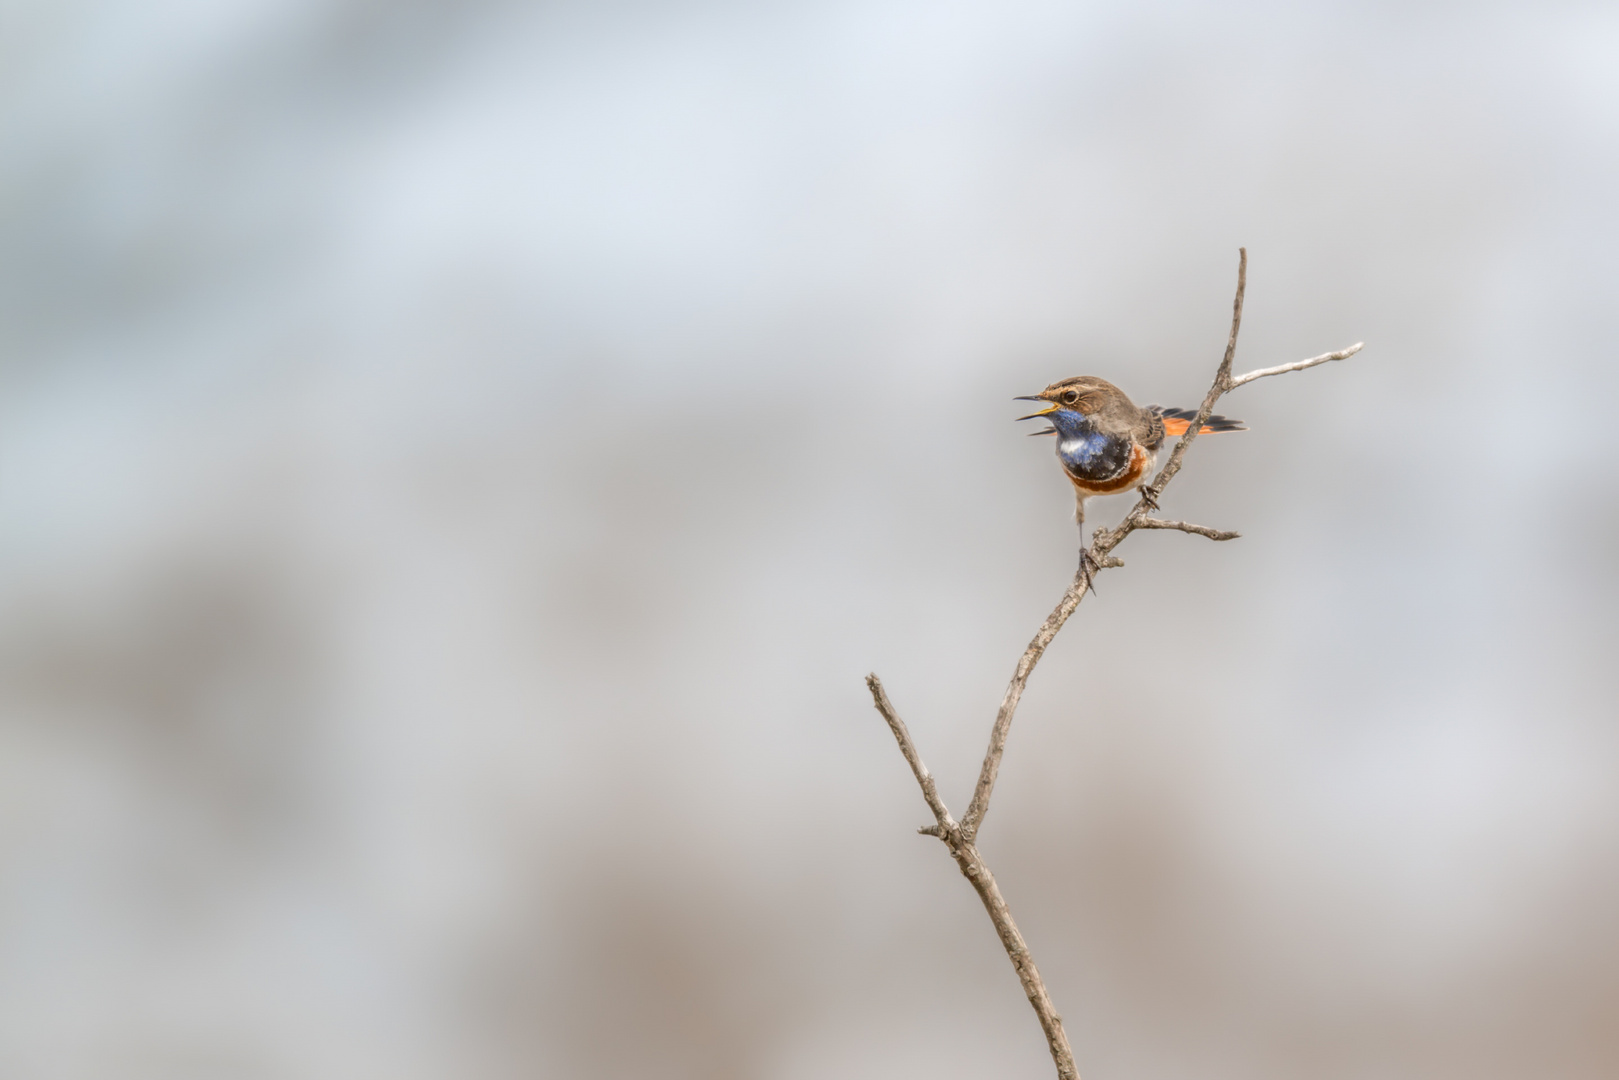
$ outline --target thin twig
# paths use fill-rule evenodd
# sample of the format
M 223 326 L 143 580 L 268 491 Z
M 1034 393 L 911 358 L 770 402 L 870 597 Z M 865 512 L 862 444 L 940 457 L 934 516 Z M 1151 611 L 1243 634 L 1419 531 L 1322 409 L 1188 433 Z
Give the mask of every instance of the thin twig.
M 1223 531 L 1200 525 L 1180 521 L 1143 517 L 1136 520 L 1133 527 L 1141 529 L 1176 530 L 1203 536 L 1216 541 L 1224 541 L 1239 538 L 1241 534 L 1233 531 Z
M 1234 389 L 1257 379 L 1306 369 L 1328 362 L 1343 360 L 1359 352 L 1365 344 L 1361 342 L 1342 350 L 1325 354 L 1301 361 L 1269 368 L 1256 370 L 1230 380 L 1227 389 Z
M 982 899 L 1041 1024 L 1061 1080 L 1078 1080 L 1070 1046 L 1031 955 L 989 870 L 976 849 L 976 836 L 989 807 L 1013 716 L 1030 675 L 1051 642 L 1090 590 L 1094 571 L 1124 565 L 1111 552 L 1136 529 L 1178 530 L 1220 541 L 1237 538 L 1239 534 L 1190 523 L 1149 517 L 1158 496 L 1178 472 L 1185 454 L 1223 394 L 1254 379 L 1308 368 L 1355 354 L 1363 345 L 1292 364 L 1255 371 L 1234 379 L 1230 374 L 1241 324 L 1246 282 L 1246 249 L 1239 249 L 1238 279 L 1227 346 L 1213 382 L 1198 411 L 1152 484 L 1141 488 L 1141 498 L 1115 529 L 1097 529 L 1077 574 L 1020 659 L 998 710 L 990 742 L 968 810 L 957 825 L 876 675 L 866 678 L 877 708 L 890 727 L 937 822 L 917 831 L 941 840 Z

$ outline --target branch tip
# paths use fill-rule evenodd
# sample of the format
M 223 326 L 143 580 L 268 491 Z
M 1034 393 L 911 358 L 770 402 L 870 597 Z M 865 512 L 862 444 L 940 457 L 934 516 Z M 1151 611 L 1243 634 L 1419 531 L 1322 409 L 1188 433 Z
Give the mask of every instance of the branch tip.
M 1345 349 L 1324 354 L 1301 361 L 1253 371 L 1233 379 L 1227 378 L 1226 390 L 1231 390 L 1261 378 L 1307 369 L 1324 363 L 1346 359 L 1358 353 L 1364 346 L 1364 342 L 1359 342 Z

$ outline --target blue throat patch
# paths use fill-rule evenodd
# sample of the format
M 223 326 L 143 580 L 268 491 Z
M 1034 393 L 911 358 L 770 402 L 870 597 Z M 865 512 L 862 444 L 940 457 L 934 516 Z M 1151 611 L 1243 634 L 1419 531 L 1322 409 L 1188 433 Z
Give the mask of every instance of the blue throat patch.
M 1064 408 L 1047 415 L 1057 432 L 1057 456 L 1070 474 L 1080 479 L 1100 482 L 1117 477 L 1130 463 L 1131 444 L 1128 438 L 1105 434 L 1096 430 L 1087 416 Z

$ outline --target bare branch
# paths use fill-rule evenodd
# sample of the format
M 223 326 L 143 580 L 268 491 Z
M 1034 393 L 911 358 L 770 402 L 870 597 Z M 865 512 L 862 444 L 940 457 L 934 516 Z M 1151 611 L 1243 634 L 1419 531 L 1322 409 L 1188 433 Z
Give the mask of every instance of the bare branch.
M 1335 352 L 1324 354 L 1302 361 L 1254 371 L 1230 380 L 1227 386 L 1227 391 L 1261 378 L 1302 370 L 1328 362 L 1346 359 L 1360 351 L 1364 347 L 1364 342 L 1359 342 L 1345 349 Z
M 1141 500 L 1126 519 L 1126 525 L 1134 518 L 1144 517 L 1150 505 L 1179 471 L 1184 455 L 1213 411 L 1214 405 L 1227 389 L 1242 317 L 1246 284 L 1246 248 L 1239 248 L 1238 281 L 1233 306 L 1233 316 L 1227 346 L 1214 380 L 1195 417 L 1177 443 L 1168 461 L 1151 484 L 1143 487 Z
M 907 729 L 890 702 L 878 677 L 871 673 L 866 680 L 877 709 L 889 725 L 938 823 L 918 828 L 919 833 L 941 839 L 982 900 L 1046 1036 L 1060 1080 L 1079 1080 L 1069 1042 L 1033 959 L 990 870 L 972 842 L 955 823 L 938 793 L 934 780 L 922 762 Z
M 965 842 L 950 849 L 962 872 L 972 884 L 982 900 L 1040 1023 L 1056 1066 L 1059 1080 L 1080 1080 L 1065 1031 L 1032 957 L 993 876 L 972 843 Z
M 969 842 L 973 841 L 987 810 L 1004 751 L 1010 724 L 1028 679 L 1046 649 L 1079 604 L 1090 587 L 1091 579 L 1082 560 L 1080 569 L 1056 607 L 1047 618 L 1020 658 L 997 714 L 989 745 L 975 790 L 961 825 L 963 834 Z
M 925 800 L 935 816 L 937 824 L 934 828 L 947 835 L 955 834 L 958 828 L 937 790 L 935 782 L 916 750 L 905 724 L 895 711 L 878 677 L 874 673 L 868 675 L 866 681 L 877 709 L 890 727 L 922 791 Z
M 1176 530 L 1203 536 L 1216 541 L 1223 541 L 1239 538 L 1241 534 L 1233 531 L 1223 531 L 1200 525 L 1179 521 L 1142 517 L 1134 522 L 1134 527 L 1143 529 Z
M 975 837 L 987 810 L 1004 751 L 1010 723 L 1030 674 L 1050 643 L 1088 591 L 1091 579 L 1082 557 L 1080 570 L 1067 592 L 1031 642 L 1019 662 L 1001 703 L 975 791 L 960 827 L 969 841 Z M 1211 413 L 1230 376 L 1241 321 L 1246 285 L 1246 248 L 1239 249 L 1238 283 L 1233 306 L 1233 319 L 1226 349 L 1216 377 L 1196 416 L 1172 452 L 1171 458 L 1150 487 L 1144 487 L 1142 497 L 1118 529 L 1110 531 L 1098 530 L 1089 549 L 1090 561 L 1099 568 L 1108 567 L 1111 550 L 1134 529 L 1178 470 L 1184 454 Z
M 937 821 L 917 832 L 941 839 L 983 902 L 1041 1024 L 1061 1080 L 1078 1080 L 1071 1049 L 1035 964 L 990 871 L 976 848 L 976 835 L 989 807 L 1013 716 L 1030 675 L 1051 642 L 1090 590 L 1093 573 L 1124 564 L 1111 552 L 1136 529 L 1178 530 L 1221 541 L 1237 538 L 1239 534 L 1190 523 L 1150 517 L 1158 496 L 1178 472 L 1185 454 L 1224 393 L 1253 380 L 1352 356 L 1362 345 L 1293 364 L 1252 372 L 1235 379 L 1230 375 L 1241 323 L 1246 283 L 1246 250 L 1239 249 L 1238 279 L 1227 346 L 1213 382 L 1196 415 L 1153 483 L 1141 489 L 1141 498 L 1115 529 L 1096 529 L 1072 583 L 1021 656 L 999 708 L 971 803 L 959 826 L 953 820 L 907 732 L 875 674 L 866 679 L 877 708 L 890 727 Z
M 1227 345 L 1217 374 L 1216 385 L 1228 384 L 1240 328 L 1245 298 L 1247 257 L 1245 247 L 1240 247 L 1239 255 L 1238 282 L 1233 304 L 1233 317 Z M 1200 411 L 1189 434 L 1199 429 L 1207 419 L 1207 413 Z M 1204 408 L 1210 411 L 1218 395 L 1211 392 L 1211 396 L 1206 397 Z

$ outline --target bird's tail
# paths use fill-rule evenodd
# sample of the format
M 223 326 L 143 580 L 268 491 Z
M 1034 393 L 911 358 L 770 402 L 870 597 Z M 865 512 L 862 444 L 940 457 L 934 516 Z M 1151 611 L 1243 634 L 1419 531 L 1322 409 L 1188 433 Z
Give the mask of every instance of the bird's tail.
M 1154 406 L 1153 410 L 1158 412 L 1162 419 L 1166 434 L 1170 436 L 1179 436 L 1184 434 L 1197 414 L 1197 410 Z M 1244 422 L 1219 415 L 1210 415 L 1200 429 L 1200 434 L 1248 430 Z

